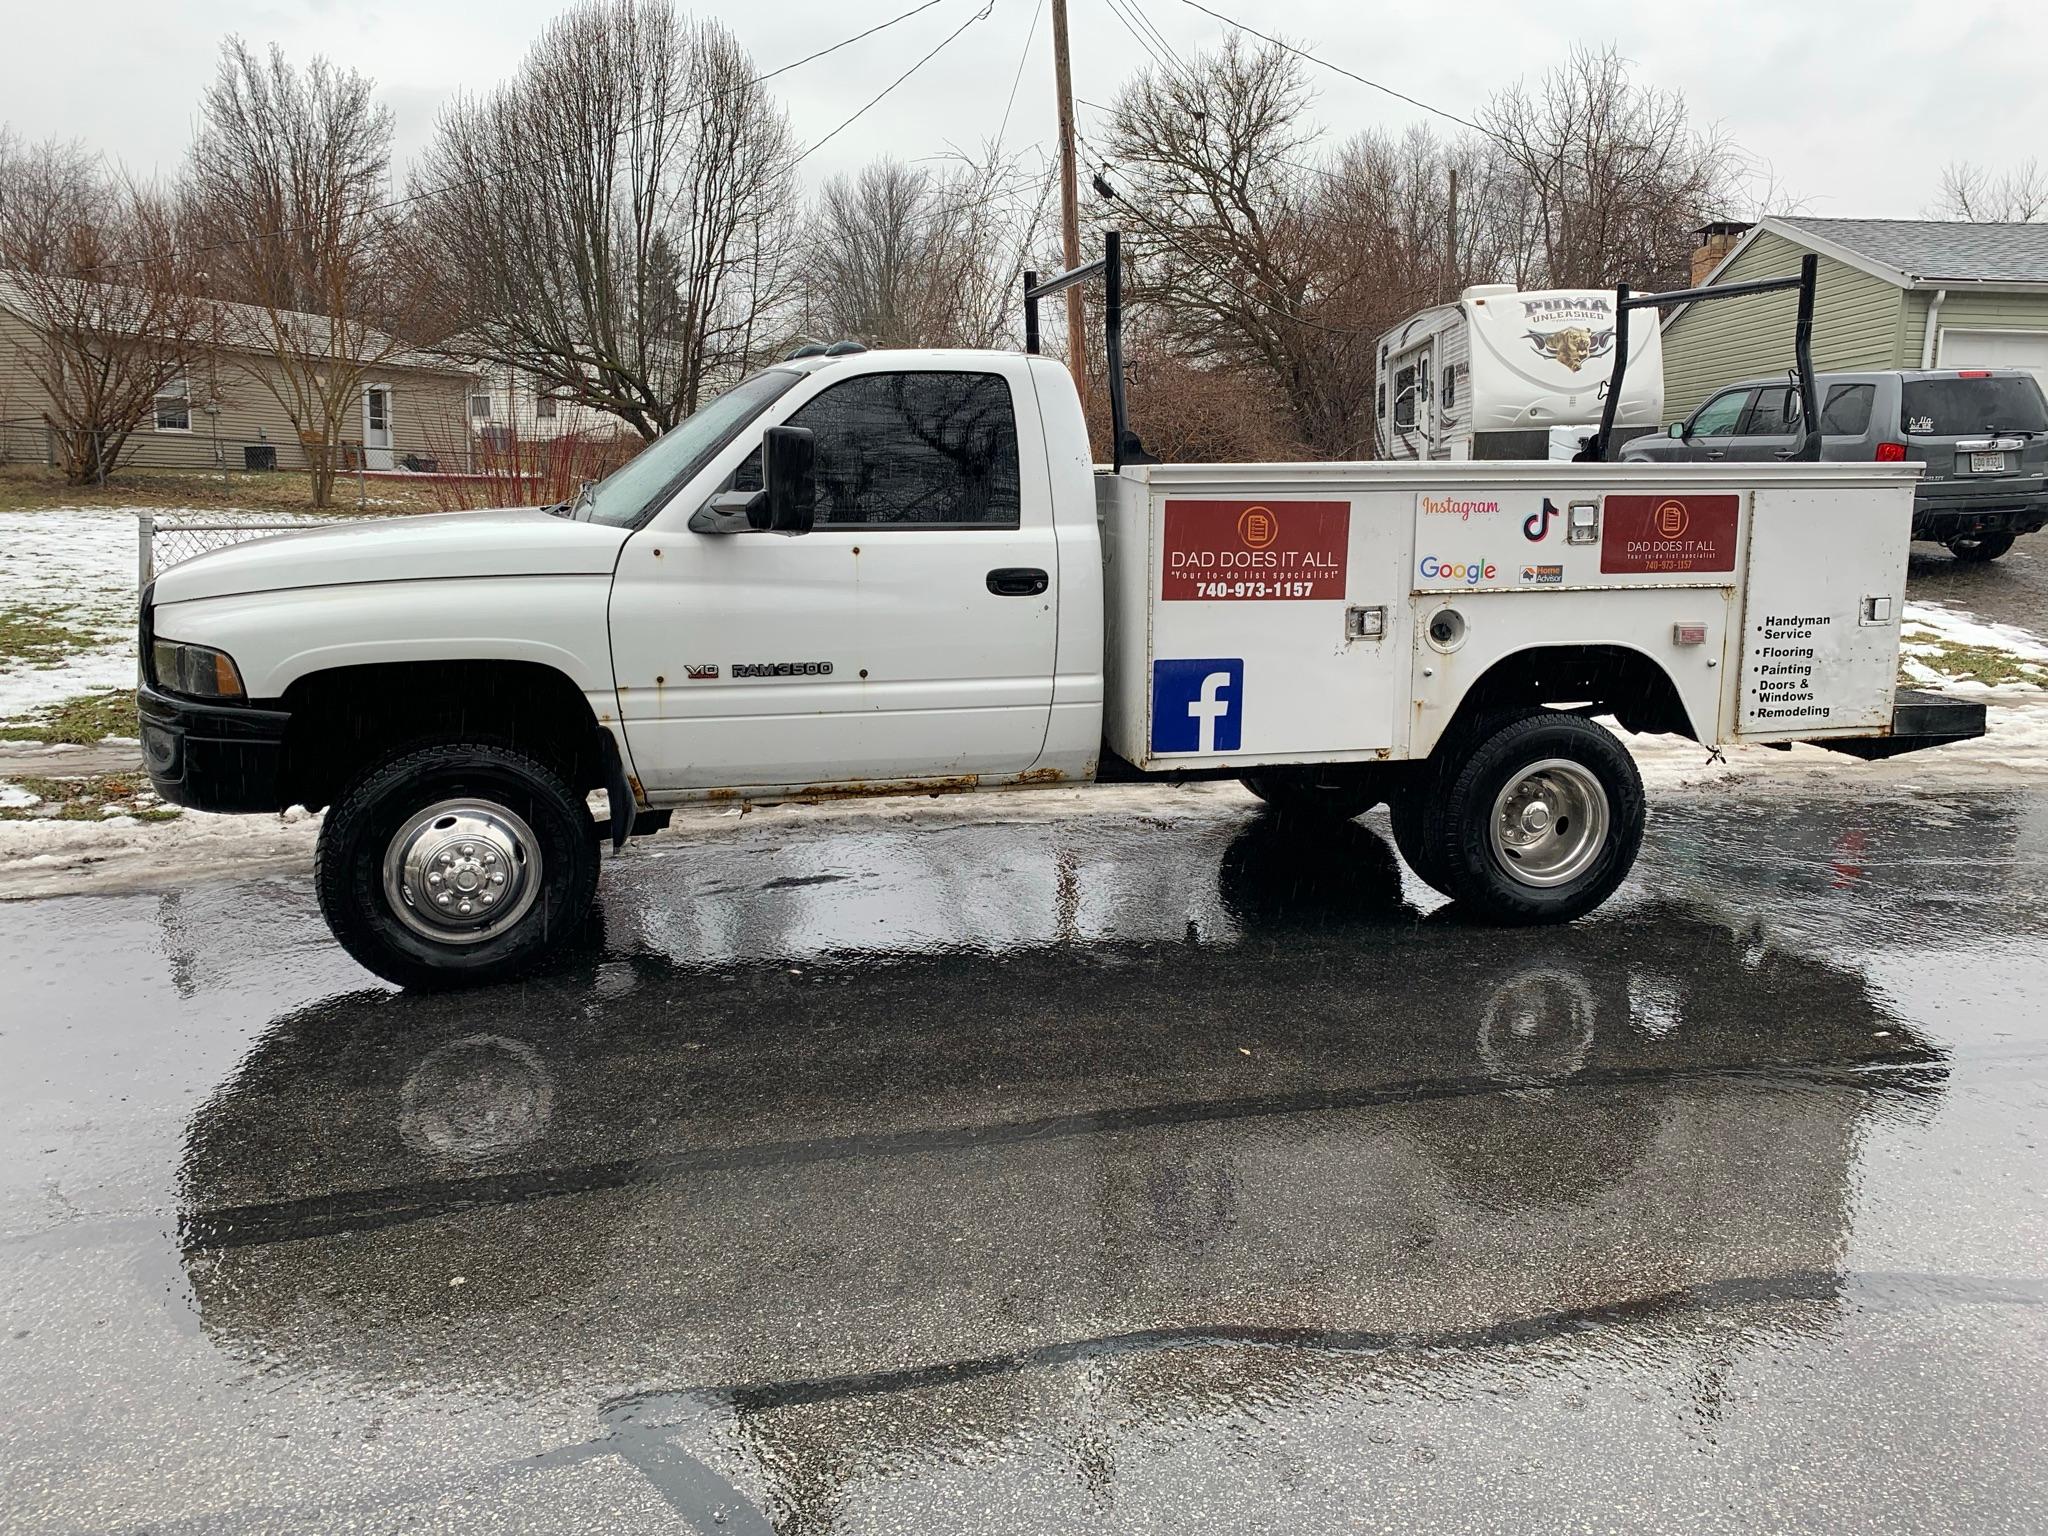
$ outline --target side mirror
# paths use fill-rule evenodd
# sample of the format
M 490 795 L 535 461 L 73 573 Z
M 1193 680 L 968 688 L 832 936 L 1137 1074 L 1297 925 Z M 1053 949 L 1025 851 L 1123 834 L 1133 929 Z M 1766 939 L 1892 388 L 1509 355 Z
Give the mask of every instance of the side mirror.
M 814 468 L 815 440 L 812 431 L 799 427 L 781 426 L 768 428 L 763 437 L 763 469 L 768 529 L 793 536 L 810 532 L 814 524 L 816 491 Z
M 1668 435 L 1674 439 L 1683 440 L 1687 434 L 1687 423 L 1682 421 L 1672 423 L 1668 429 Z

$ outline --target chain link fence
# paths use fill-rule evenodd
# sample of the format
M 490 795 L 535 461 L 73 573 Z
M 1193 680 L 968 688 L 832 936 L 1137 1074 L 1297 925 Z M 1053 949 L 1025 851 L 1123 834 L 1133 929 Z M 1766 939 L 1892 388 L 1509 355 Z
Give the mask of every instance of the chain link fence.
M 142 590 L 160 571 L 195 556 L 243 542 L 313 527 L 333 526 L 341 522 L 371 520 L 408 514 L 370 512 L 344 518 L 317 514 L 267 513 L 144 511 L 138 514 L 138 591 Z

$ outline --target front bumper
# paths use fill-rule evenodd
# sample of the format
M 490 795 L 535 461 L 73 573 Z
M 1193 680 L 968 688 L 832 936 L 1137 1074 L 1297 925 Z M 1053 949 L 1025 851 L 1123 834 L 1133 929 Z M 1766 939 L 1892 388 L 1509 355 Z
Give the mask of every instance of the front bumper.
M 172 696 L 145 685 L 137 690 L 144 764 L 156 792 L 167 801 L 201 811 L 242 812 L 282 810 L 288 802 L 284 789 L 285 737 L 290 712 L 239 705 L 218 705 Z
M 1890 733 L 1882 736 L 1816 739 L 1812 744 L 1866 760 L 1886 758 L 1984 736 L 1986 729 L 1986 704 L 1949 698 L 1926 691 L 1902 688 L 1896 692 L 1894 714 Z

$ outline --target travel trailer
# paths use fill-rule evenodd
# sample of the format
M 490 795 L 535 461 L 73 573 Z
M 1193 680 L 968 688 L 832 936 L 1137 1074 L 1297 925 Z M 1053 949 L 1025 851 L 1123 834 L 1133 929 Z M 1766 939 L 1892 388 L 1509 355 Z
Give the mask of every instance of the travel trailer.
M 1422 310 L 1383 336 L 1378 346 L 1375 409 L 1378 456 L 1398 460 L 1571 459 L 1600 420 L 1618 335 L 1613 290 L 1518 291 L 1508 284 L 1468 286 L 1455 302 Z M 1663 401 L 1661 353 L 1657 326 L 1645 324 L 1632 335 L 1623 391 L 1613 424 L 1623 435 L 1660 426 Z

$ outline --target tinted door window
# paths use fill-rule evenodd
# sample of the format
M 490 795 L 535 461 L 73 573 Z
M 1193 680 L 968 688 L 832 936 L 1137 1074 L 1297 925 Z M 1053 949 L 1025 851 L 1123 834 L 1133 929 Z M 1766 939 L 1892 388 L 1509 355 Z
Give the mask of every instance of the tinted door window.
M 1822 410 L 1821 428 L 1824 435 L 1861 436 L 1868 431 L 1874 405 L 1875 384 L 1837 384 L 1829 388 Z
M 2039 386 L 2029 377 L 1959 377 L 1907 380 L 1902 389 L 1902 431 L 1913 436 L 1959 436 L 1979 434 L 1992 430 L 2048 431 L 2048 412 Z
M 1416 396 L 1417 382 L 1416 369 L 1412 366 L 1396 370 L 1395 382 L 1394 424 L 1398 427 L 1414 427 L 1416 420 Z
M 1780 436 L 1800 431 L 1800 401 L 1797 391 L 1787 386 L 1772 386 L 1757 390 L 1741 430 L 1747 436 Z
M 1751 396 L 1752 390 L 1742 389 L 1726 392 L 1710 400 L 1694 415 L 1689 435 L 1697 437 L 1726 437 L 1735 433 Z
M 999 375 L 947 372 L 866 374 L 830 387 L 793 413 L 788 424 L 809 429 L 816 436 L 817 527 L 933 526 L 1019 527 L 1021 500 L 1017 431 L 1009 387 Z

